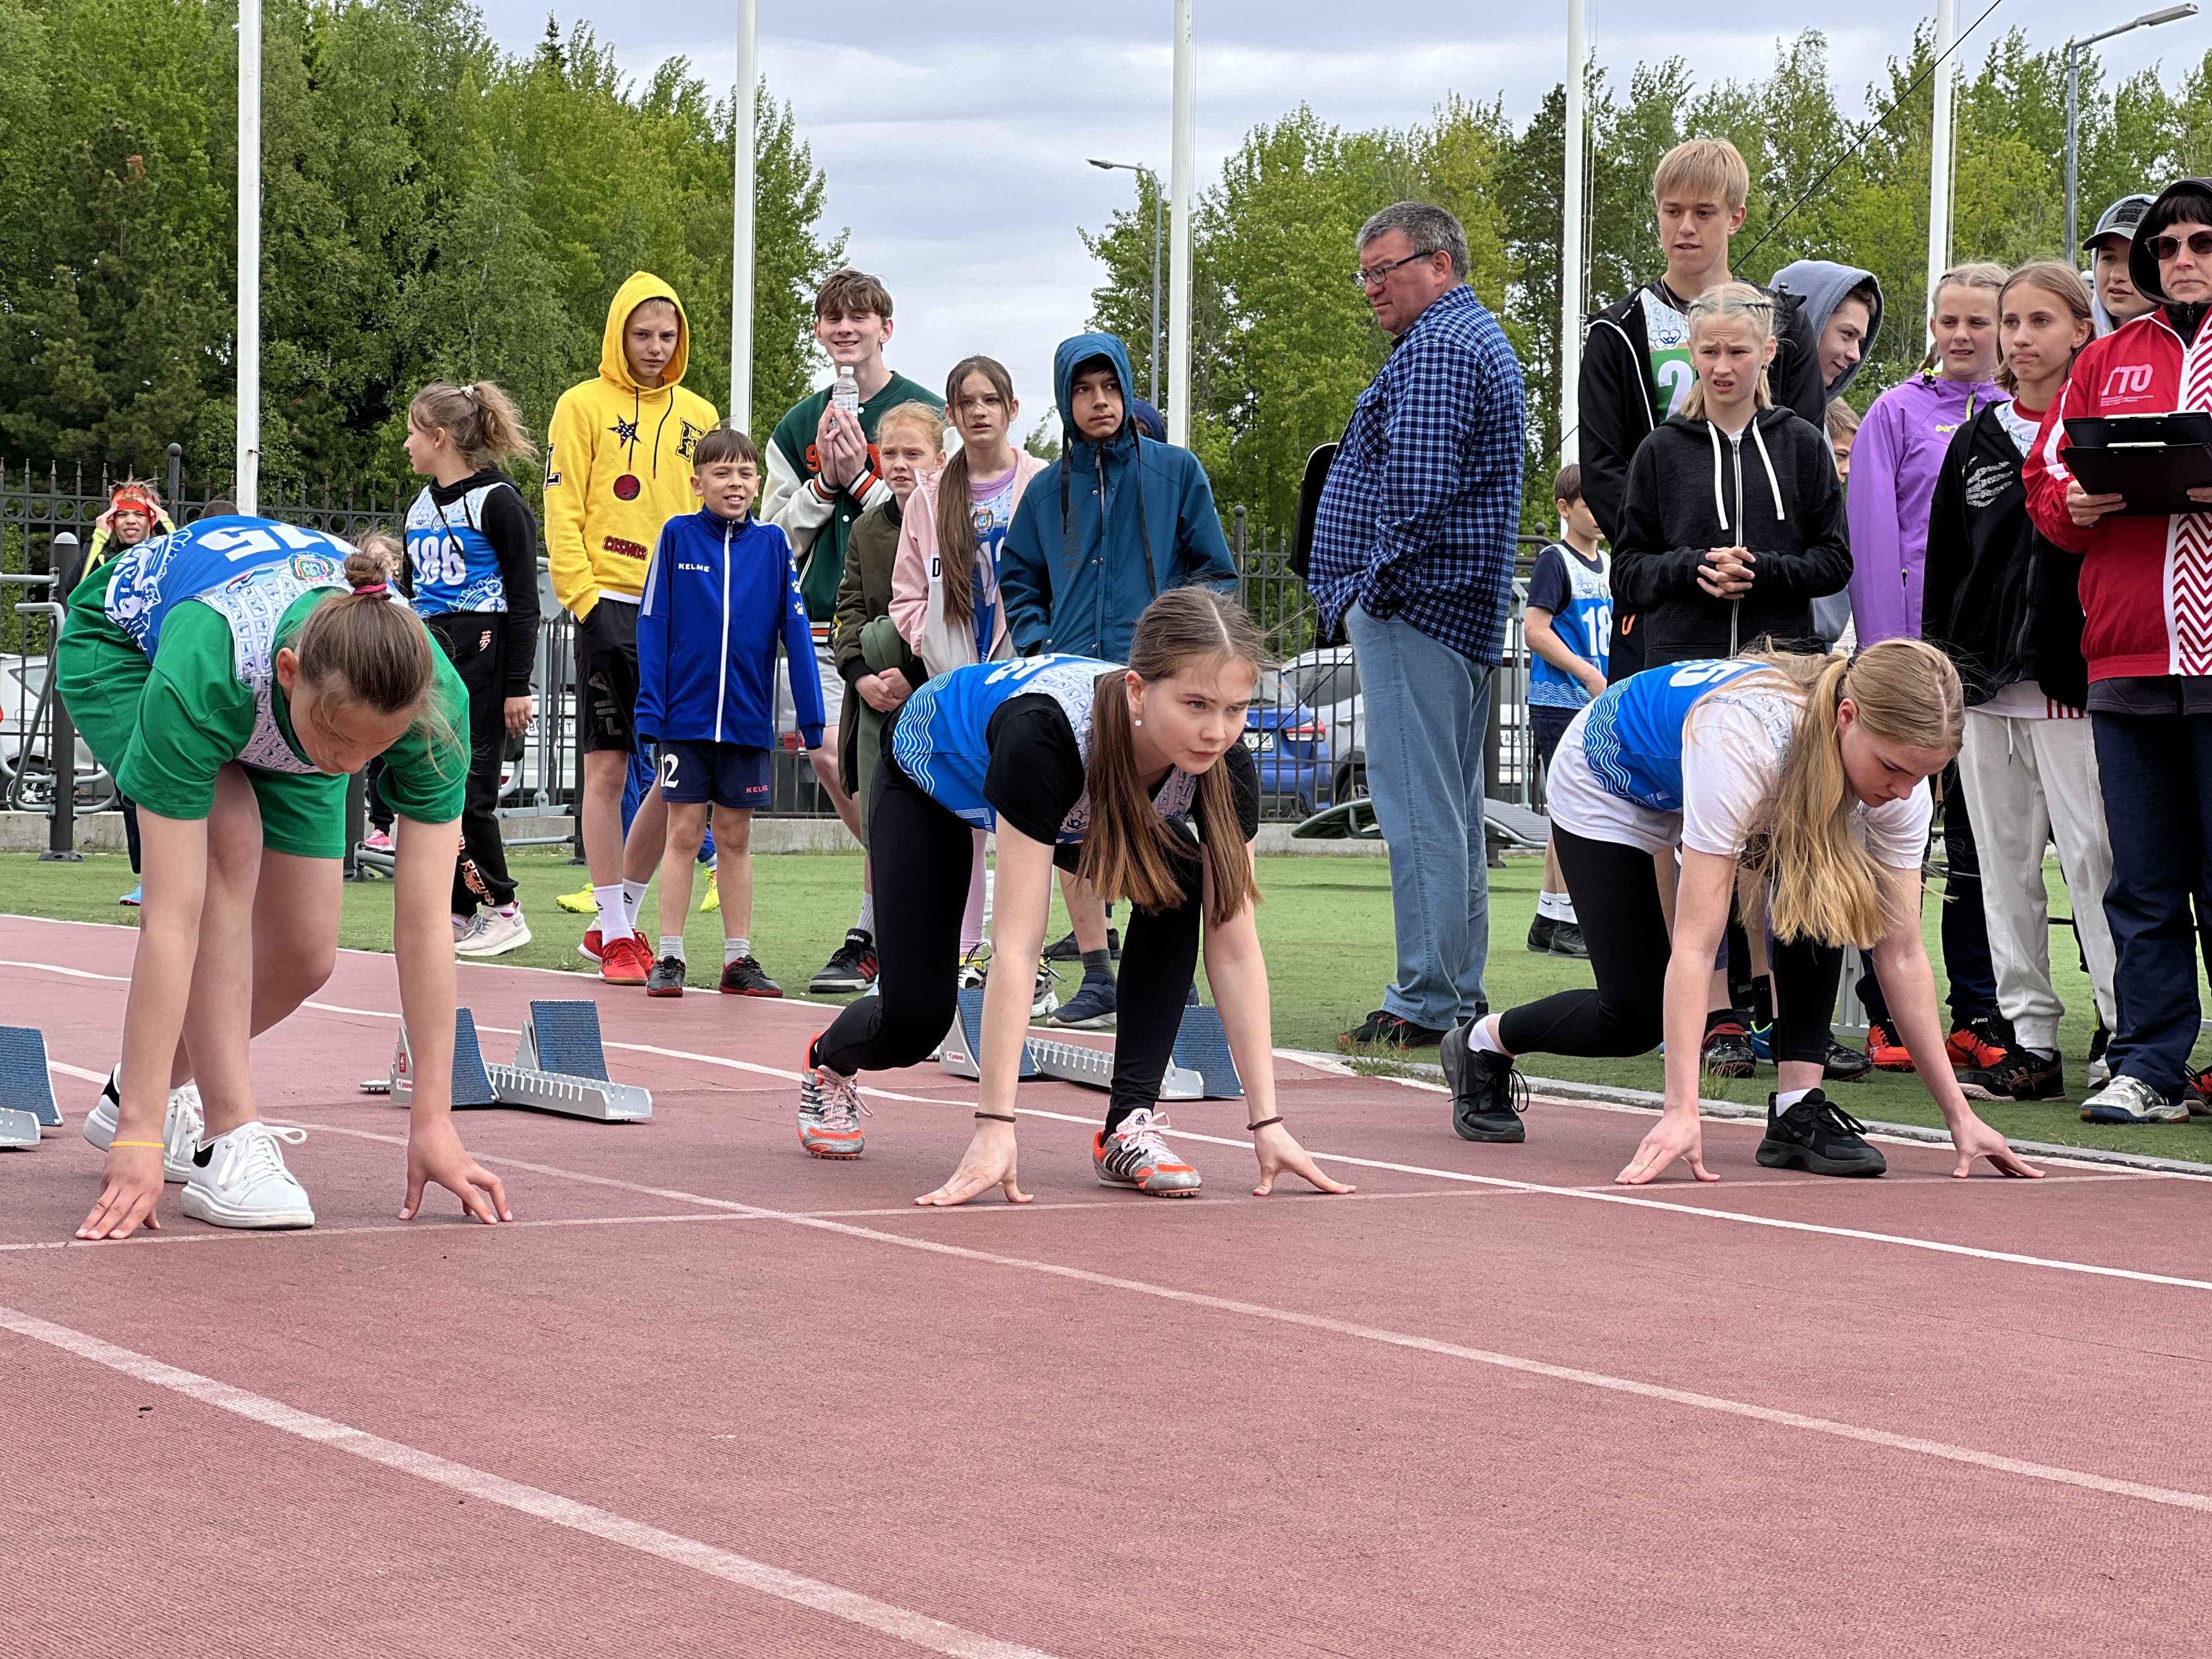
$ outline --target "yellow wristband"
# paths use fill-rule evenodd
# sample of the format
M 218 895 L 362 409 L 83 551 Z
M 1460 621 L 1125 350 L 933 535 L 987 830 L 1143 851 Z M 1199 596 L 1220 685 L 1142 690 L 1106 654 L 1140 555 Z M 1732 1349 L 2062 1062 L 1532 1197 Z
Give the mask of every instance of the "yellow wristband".
M 111 1147 L 131 1147 L 151 1148 L 166 1150 L 166 1143 L 144 1140 L 118 1140 L 110 1142 Z

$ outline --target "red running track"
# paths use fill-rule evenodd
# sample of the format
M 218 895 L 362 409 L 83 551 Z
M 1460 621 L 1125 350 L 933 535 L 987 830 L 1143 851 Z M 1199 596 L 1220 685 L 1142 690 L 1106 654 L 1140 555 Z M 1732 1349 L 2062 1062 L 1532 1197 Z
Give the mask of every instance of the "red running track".
M 1254 1200 L 1238 1102 L 1174 1109 L 1211 1186 L 1199 1202 L 1152 1201 L 1093 1184 L 1086 1145 L 1102 1096 L 1057 1083 L 1024 1087 L 1024 1176 L 1037 1203 L 917 1212 L 968 1136 L 973 1088 L 928 1066 L 882 1079 L 865 1160 L 819 1164 L 796 1146 L 793 1074 L 820 1009 L 694 994 L 673 1004 L 532 970 L 464 964 L 461 993 L 500 1057 L 534 995 L 598 994 L 616 1074 L 654 1090 L 652 1122 L 612 1126 L 501 1109 L 465 1115 L 468 1144 L 507 1178 L 520 1223 L 490 1231 L 440 1212 L 400 1224 L 403 1115 L 355 1087 L 389 1060 L 396 992 L 389 958 L 348 953 L 315 1005 L 256 1045 L 265 1113 L 312 1131 L 290 1156 L 318 1205 L 313 1232 L 246 1236 L 183 1220 L 171 1188 L 161 1234 L 93 1246 L 67 1242 L 95 1190 L 99 1158 L 76 1133 L 118 1042 L 131 932 L 16 919 L 0 978 L 9 1020 L 44 1028 L 70 1127 L 0 1163 L 0 1374 L 9 1381 L 1 1481 L 15 1536 L 0 1653 L 419 1655 L 1430 1655 L 2181 1654 L 2204 1650 L 2194 1549 L 2212 1501 L 2197 1416 L 2212 1344 L 2207 1186 L 2190 1179 L 2059 1168 L 2043 1183 L 1949 1180 L 1945 1151 L 1900 1143 L 1878 1184 L 1759 1171 L 1748 1126 L 1707 1127 L 1716 1187 L 1610 1188 L 1648 1117 L 1540 1101 L 1521 1148 L 1459 1143 L 1436 1091 L 1283 1063 L 1282 1109 L 1359 1194 Z

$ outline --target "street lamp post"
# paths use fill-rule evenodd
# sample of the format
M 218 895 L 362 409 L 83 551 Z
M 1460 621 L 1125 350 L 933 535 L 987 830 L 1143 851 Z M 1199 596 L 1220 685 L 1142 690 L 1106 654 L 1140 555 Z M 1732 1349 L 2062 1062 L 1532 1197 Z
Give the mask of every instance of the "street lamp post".
M 1151 184 L 1155 209 L 1155 234 L 1153 240 L 1152 281 L 1152 307 L 1148 399 L 1158 408 L 1158 363 L 1160 346 L 1160 308 L 1161 264 L 1164 218 L 1164 197 L 1157 173 L 1139 164 L 1122 163 L 1091 157 L 1089 164 L 1102 170 L 1129 170 Z
M 2148 13 L 2118 27 L 2088 37 L 2067 41 L 2064 50 L 2066 67 L 2065 241 L 2069 258 L 2077 255 L 2078 118 L 2078 79 L 2080 64 L 2089 46 L 2139 28 L 2179 21 L 2197 15 L 2198 7 L 2186 3 Z

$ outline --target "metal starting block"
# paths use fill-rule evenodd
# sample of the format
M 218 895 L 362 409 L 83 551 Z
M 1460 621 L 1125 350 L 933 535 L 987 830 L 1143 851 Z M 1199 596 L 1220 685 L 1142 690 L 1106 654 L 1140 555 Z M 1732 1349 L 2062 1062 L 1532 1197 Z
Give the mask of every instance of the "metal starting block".
M 63 1118 L 54 1100 L 43 1033 L 39 1028 L 0 1026 L 0 1110 L 29 1116 L 33 1121 L 28 1143 L 36 1143 L 38 1127 L 62 1127 Z
M 948 1074 L 974 1079 L 981 1074 L 975 1057 L 980 1048 L 984 991 L 981 987 L 959 991 L 956 1017 L 939 1051 L 939 1063 Z M 1028 1080 L 1041 1074 L 1035 1054 L 1040 1044 L 1032 1039 L 1025 1042 L 1019 1074 L 1020 1080 Z
M 535 1000 L 519 1042 L 515 1064 L 486 1063 L 483 1058 L 471 1009 L 457 1009 L 453 1096 L 455 1107 L 498 1105 L 533 1109 L 604 1121 L 644 1121 L 652 1116 L 651 1096 L 645 1088 L 615 1083 L 608 1078 L 595 1003 L 586 1000 Z M 403 1024 L 392 1071 L 392 1099 L 399 1105 L 411 1102 L 410 1053 Z
M 1195 1003 L 1185 1009 L 1172 1054 L 1164 1074 L 1159 1097 L 1163 1102 L 1243 1097 L 1243 1089 L 1234 1066 L 1217 1009 Z M 1025 1042 L 1021 1080 L 1040 1076 L 1104 1090 L 1111 1087 L 1115 1059 L 1113 1050 L 1031 1036 Z M 961 992 L 959 1012 L 940 1053 L 940 1065 L 953 1075 L 973 1079 L 980 1075 L 974 1057 L 980 1044 L 982 991 L 977 989 Z
M 40 1122 L 35 1114 L 27 1111 L 0 1108 L 0 1146 L 36 1146 L 40 1139 Z

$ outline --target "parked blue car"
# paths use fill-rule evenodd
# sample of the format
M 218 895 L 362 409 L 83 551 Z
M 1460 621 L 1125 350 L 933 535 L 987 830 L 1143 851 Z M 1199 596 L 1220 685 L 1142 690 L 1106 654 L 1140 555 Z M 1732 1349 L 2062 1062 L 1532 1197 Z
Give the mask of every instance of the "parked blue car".
M 1311 815 L 1324 799 L 1328 775 L 1325 726 L 1315 711 L 1299 701 L 1283 677 L 1272 670 L 1264 672 L 1248 714 L 1243 742 L 1255 758 L 1262 793 L 1293 798 L 1299 817 Z

